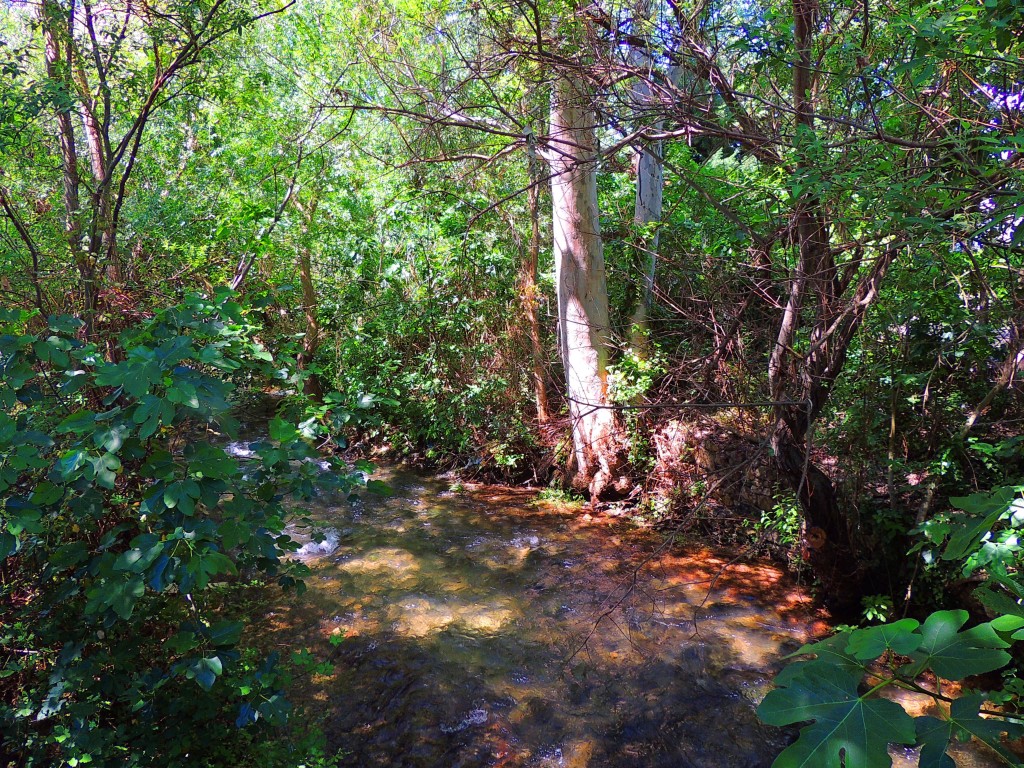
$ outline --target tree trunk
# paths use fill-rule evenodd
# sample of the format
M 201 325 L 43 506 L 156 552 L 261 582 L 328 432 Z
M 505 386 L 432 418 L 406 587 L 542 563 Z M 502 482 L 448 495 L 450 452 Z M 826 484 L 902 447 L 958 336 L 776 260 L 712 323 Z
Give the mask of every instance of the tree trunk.
M 833 610 L 844 618 L 856 618 L 865 579 L 863 556 L 870 556 L 837 499 L 830 479 L 809 460 L 811 426 L 828 401 L 830 390 L 845 364 L 848 349 L 879 289 L 887 271 L 901 245 L 893 242 L 862 273 L 851 294 L 843 299 L 862 264 L 859 259 L 847 267 L 844 277 L 840 280 L 830 245 L 829 226 L 821 199 L 812 192 L 802 194 L 792 213 L 798 260 L 789 284 L 789 293 L 768 367 L 770 390 L 775 404 L 771 443 L 780 472 L 796 492 L 804 512 L 806 527 L 805 548 L 810 562 L 832 604 Z M 798 149 L 808 143 L 814 124 L 812 46 L 818 6 L 811 0 L 793 0 L 796 61 L 794 68 L 793 100 Z M 807 336 L 807 345 L 799 356 L 793 352 L 804 315 L 813 312 L 813 321 Z M 797 172 L 804 175 L 811 170 L 811 160 L 803 155 L 797 161 Z
M 661 154 L 663 150 L 662 142 L 653 142 L 642 150 L 637 158 L 635 205 L 634 221 L 638 229 L 636 247 L 641 256 L 644 267 L 642 275 L 642 285 L 639 299 L 631 320 L 631 343 L 634 348 L 646 347 L 645 339 L 648 328 L 648 318 L 653 297 L 660 231 L 655 225 L 654 231 L 647 230 L 648 225 L 661 223 L 664 172 Z
M 634 221 L 639 231 L 636 244 L 643 265 L 642 284 L 639 299 L 631 320 L 631 346 L 642 351 L 646 346 L 648 319 L 653 299 L 660 233 L 660 227 L 656 226 L 651 230 L 646 228 L 650 225 L 659 225 L 662 218 L 664 183 L 663 141 L 654 141 L 646 144 L 636 157 L 636 180 Z M 642 112 L 652 107 L 655 100 L 650 81 L 642 76 L 633 86 L 632 93 L 636 108 Z M 679 81 L 682 71 L 680 67 L 672 67 L 668 73 L 668 81 L 673 86 Z M 647 70 L 653 66 L 648 55 L 644 54 L 639 61 Z M 649 127 L 655 133 L 662 129 L 663 121 L 659 120 Z
M 565 370 L 573 439 L 572 486 L 589 491 L 593 501 L 625 492 L 629 485 L 622 428 L 617 411 L 610 407 L 607 382 L 609 319 L 607 288 L 597 200 L 596 116 L 592 108 L 589 90 L 584 83 L 563 76 L 556 81 L 551 110 L 551 147 L 553 239 L 557 289 L 559 350 Z
M 305 322 L 305 332 L 300 353 L 297 358 L 297 368 L 305 372 L 315 357 L 319 344 L 320 328 L 317 315 L 318 305 L 312 274 L 310 249 L 302 245 L 299 256 L 299 265 L 300 281 L 303 298 L 303 307 Z M 315 372 L 308 373 L 303 385 L 304 393 L 316 402 L 322 402 L 324 393 L 320 380 Z
M 310 364 L 314 359 L 319 347 L 320 337 L 320 329 L 318 317 L 318 301 L 312 274 L 311 253 L 307 240 L 311 223 L 317 207 L 316 199 L 305 207 L 295 198 L 295 204 L 304 220 L 301 233 L 302 241 L 299 248 L 299 271 L 300 283 L 303 299 L 303 310 L 305 322 L 305 331 L 300 352 L 297 357 L 296 366 L 300 371 L 307 371 Z M 321 381 L 315 372 L 309 372 L 303 383 L 304 393 L 318 403 L 323 401 L 324 392 Z
M 835 618 L 842 620 L 859 619 L 860 601 L 863 590 L 864 575 L 862 565 L 852 539 L 847 518 L 838 504 L 834 487 L 829 477 L 809 459 L 806 436 L 795 437 L 785 419 L 776 423 L 771 439 L 771 446 L 779 472 L 795 493 L 804 515 L 804 534 L 803 555 L 819 581 L 827 602 Z M 806 423 L 805 417 L 796 422 Z
M 78 270 L 82 287 L 84 333 L 87 339 L 93 336 L 95 312 L 98 303 L 95 265 L 88 250 L 82 247 L 80 184 L 76 143 L 71 109 L 61 108 L 56 114 L 61 156 L 66 239 L 70 257 Z M 60 6 L 56 3 L 46 1 L 39 8 L 39 18 L 44 40 L 44 54 L 47 77 L 62 87 L 67 94 L 73 94 L 70 74 L 72 65 L 69 43 L 62 52 L 61 39 L 70 40 L 72 20 L 63 18 Z

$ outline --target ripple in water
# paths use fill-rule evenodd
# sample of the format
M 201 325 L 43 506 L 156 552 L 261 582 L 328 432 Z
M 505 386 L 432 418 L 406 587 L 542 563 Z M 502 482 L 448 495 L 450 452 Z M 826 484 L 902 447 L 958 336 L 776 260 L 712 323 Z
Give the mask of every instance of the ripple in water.
M 737 563 L 710 551 L 681 552 L 661 549 L 658 536 L 603 519 L 582 520 L 578 511 L 531 503 L 532 497 L 515 489 L 481 488 L 445 495 L 446 485 L 395 472 L 386 478 L 398 492 L 389 499 L 365 495 L 357 515 L 351 505 L 312 507 L 323 526 L 345 531 L 336 557 L 310 560 L 316 577 L 305 596 L 280 617 L 277 642 L 307 647 L 334 662 L 337 671 L 297 694 L 323 715 L 331 746 L 345 750 L 340 765 L 415 768 L 515 768 L 533 766 L 577 768 L 767 768 L 794 734 L 762 725 L 754 713 L 784 655 L 811 638 L 816 619 L 810 597 L 773 566 Z M 328 641 L 337 633 L 345 638 L 336 649 Z

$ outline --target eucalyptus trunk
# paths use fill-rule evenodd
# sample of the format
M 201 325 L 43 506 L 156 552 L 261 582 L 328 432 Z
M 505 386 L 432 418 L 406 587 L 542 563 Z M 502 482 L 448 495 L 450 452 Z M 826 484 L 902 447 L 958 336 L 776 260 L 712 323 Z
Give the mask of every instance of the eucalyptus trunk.
M 607 373 L 609 350 L 609 313 L 604 260 L 598 213 L 596 119 L 589 90 L 584 83 L 563 77 L 557 81 L 552 100 L 550 127 L 550 151 L 554 257 L 556 272 L 559 349 L 565 372 L 572 429 L 573 452 L 570 467 L 573 487 L 589 490 L 593 501 L 624 492 L 629 485 L 621 420 L 609 399 Z
M 634 221 L 639 229 L 636 246 L 642 258 L 643 268 L 641 294 L 631 320 L 631 342 L 636 349 L 646 347 L 645 341 L 648 328 L 648 318 L 653 299 L 659 240 L 659 229 L 656 224 L 661 222 L 664 180 L 664 173 L 661 142 L 652 142 L 641 151 L 637 158 L 637 174 Z M 655 225 L 653 231 L 648 230 L 649 225 Z
M 645 350 L 649 315 L 653 300 L 660 235 L 660 224 L 662 219 L 664 186 L 664 147 L 662 141 L 648 141 L 636 156 L 636 181 L 634 211 L 634 221 L 639 231 L 635 244 L 643 266 L 640 296 L 631 320 L 631 344 L 636 349 Z M 632 88 L 632 96 L 635 106 L 641 113 L 652 108 L 658 99 L 653 87 L 653 74 L 639 78 Z M 667 74 L 668 84 L 673 87 L 678 83 L 682 70 L 678 67 L 671 67 Z M 654 69 L 649 55 L 638 55 L 640 65 L 649 73 Z M 655 133 L 661 132 L 664 120 L 656 120 L 648 129 Z

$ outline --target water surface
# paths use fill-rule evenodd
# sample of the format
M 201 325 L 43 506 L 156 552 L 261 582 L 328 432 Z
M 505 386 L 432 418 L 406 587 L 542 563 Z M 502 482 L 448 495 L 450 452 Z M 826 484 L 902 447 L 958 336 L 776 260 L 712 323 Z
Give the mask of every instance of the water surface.
M 311 512 L 337 531 L 337 550 L 312 560 L 308 594 L 273 617 L 282 643 L 327 650 L 332 634 L 345 637 L 333 652 L 336 674 L 317 680 L 308 703 L 326 713 L 326 728 L 333 747 L 347 750 L 346 766 L 557 766 L 738 768 L 768 766 L 793 735 L 759 723 L 753 711 L 784 656 L 824 629 L 807 594 L 775 567 L 736 561 L 706 550 L 683 553 L 658 536 L 607 518 L 588 519 L 580 510 L 535 502 L 530 492 L 484 486 L 454 494 L 445 483 L 394 470 L 384 477 L 396 491 L 394 497 L 319 503 Z

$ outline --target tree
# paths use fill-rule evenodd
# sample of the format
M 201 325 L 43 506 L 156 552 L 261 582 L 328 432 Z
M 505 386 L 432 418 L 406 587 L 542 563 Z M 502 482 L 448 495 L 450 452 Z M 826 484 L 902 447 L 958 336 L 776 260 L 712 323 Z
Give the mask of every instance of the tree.
M 733 232 L 723 241 L 729 251 L 751 255 L 750 263 L 735 271 L 736 309 L 725 309 L 725 296 L 699 296 L 713 312 L 735 317 L 709 357 L 717 363 L 733 337 L 748 336 L 764 356 L 762 396 L 774 402 L 770 439 L 778 469 L 802 501 L 809 533 L 808 552 L 827 591 L 856 595 L 863 572 L 863 535 L 838 504 L 831 479 L 809 457 L 814 424 L 825 412 L 870 308 L 883 294 L 886 276 L 908 249 L 942 249 L 942 234 L 962 243 L 979 221 L 983 197 L 1012 176 L 995 153 L 978 155 L 966 149 L 973 140 L 948 128 L 972 87 L 959 80 L 960 103 L 943 87 L 921 84 L 939 76 L 930 53 L 906 50 L 907 33 L 919 48 L 934 51 L 931 11 L 921 8 L 887 21 L 874 17 L 870 5 L 832 6 L 798 2 L 741 9 L 715 5 L 691 9 L 671 3 L 659 18 L 669 61 L 682 72 L 677 84 L 668 87 L 664 76 L 649 75 L 648 123 L 662 116 L 665 128 L 646 137 L 665 141 L 671 156 L 673 141 L 685 140 L 687 162 L 672 164 L 673 179 L 695 192 L 709 219 L 720 217 Z M 603 15 L 601 25 L 619 46 L 644 51 L 648 43 L 634 34 L 626 16 Z M 981 83 L 1004 76 L 1010 64 L 997 56 L 968 54 L 965 68 L 980 67 Z M 741 190 L 726 200 L 711 182 L 718 169 L 732 169 L 740 181 L 719 175 L 724 186 Z M 769 339 L 741 321 L 766 312 L 774 329 Z M 1011 122 L 1003 116 L 976 130 L 1004 132 Z M 978 47 L 1001 50 L 990 33 Z M 950 35 L 964 41 L 968 23 Z M 636 68 L 618 67 L 636 77 Z M 996 8 L 981 15 L 1000 16 Z
M 36 20 L 41 37 L 46 110 L 39 110 L 37 120 L 48 110 L 55 125 L 56 147 L 51 140 L 53 133 L 45 137 L 61 168 L 60 179 L 45 179 L 41 188 L 27 189 L 20 195 L 10 188 L 0 188 L 3 213 L 36 263 L 42 253 L 62 253 L 58 261 L 75 265 L 85 337 L 93 338 L 105 278 L 116 286 L 123 269 L 119 235 L 133 176 L 144 147 L 144 138 L 153 115 L 203 79 L 196 67 L 217 42 L 268 15 L 280 12 L 280 7 L 262 10 L 258 5 L 217 0 L 191 0 L 165 13 L 130 3 L 97 8 L 90 2 L 77 3 L 46 0 L 38 6 Z M 29 226 L 31 196 L 44 199 L 54 193 L 56 185 L 62 189 L 63 246 L 53 243 L 47 218 Z M 92 180 L 85 184 L 80 166 L 84 148 Z M 37 303 L 46 301 L 35 268 Z M 7 170 L 21 182 L 27 174 L 18 174 L 13 167 Z
M 550 10 L 523 6 L 484 16 L 450 14 L 445 32 L 432 33 L 428 43 L 436 50 L 434 70 L 418 60 L 423 51 L 406 50 L 399 65 L 383 66 L 389 52 L 365 52 L 368 61 L 379 61 L 376 74 L 388 84 L 386 100 L 376 103 L 369 99 L 340 106 L 350 109 L 380 113 L 421 126 L 421 147 L 436 151 L 413 155 L 411 163 L 475 162 L 479 171 L 516 150 L 527 150 L 531 172 L 526 184 L 498 203 L 502 204 L 526 191 L 535 205 L 541 179 L 531 158 L 543 158 L 550 168 L 554 254 L 557 288 L 559 354 L 565 372 L 566 392 L 572 424 L 572 483 L 597 499 L 624 491 L 627 481 L 621 426 L 608 398 L 607 367 L 611 351 L 608 301 L 597 206 L 598 122 L 590 82 L 595 75 L 585 63 L 562 58 L 546 39 Z M 533 296 L 522 299 L 531 330 L 534 389 L 538 405 L 545 400 L 537 360 L 539 336 L 532 313 Z M 526 105 L 523 114 L 515 114 L 492 97 L 498 92 L 518 91 L 507 103 Z M 544 101 L 550 105 L 547 135 L 537 135 L 532 128 L 545 122 L 534 117 Z M 479 35 L 471 44 L 461 42 L 457 33 L 465 27 Z M 562 31 L 570 35 L 586 34 L 583 26 L 567 21 Z M 523 78 L 509 82 L 505 64 L 518 65 Z M 539 249 L 539 232 L 531 235 L 531 254 Z M 529 278 L 522 283 L 525 293 L 532 293 Z M 530 214 L 531 228 L 539 216 Z
M 594 500 L 627 490 L 628 479 L 621 423 L 609 400 L 608 379 L 610 320 L 597 194 L 596 114 L 590 89 L 586 83 L 587 72 L 574 77 L 562 72 L 553 86 L 548 156 L 552 172 L 551 183 L 554 255 L 557 286 L 559 347 L 566 376 L 566 392 L 572 424 L 574 466 L 570 465 L 574 486 L 588 489 Z

